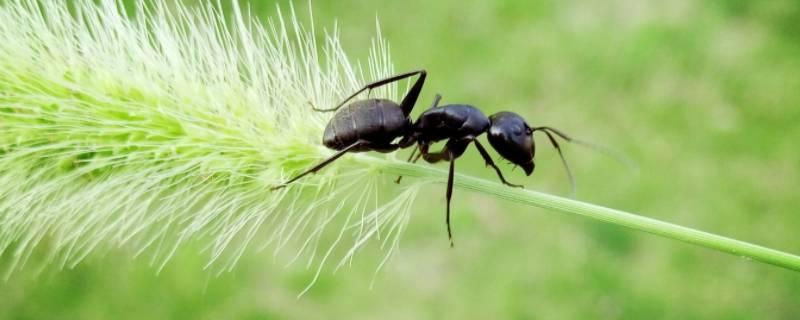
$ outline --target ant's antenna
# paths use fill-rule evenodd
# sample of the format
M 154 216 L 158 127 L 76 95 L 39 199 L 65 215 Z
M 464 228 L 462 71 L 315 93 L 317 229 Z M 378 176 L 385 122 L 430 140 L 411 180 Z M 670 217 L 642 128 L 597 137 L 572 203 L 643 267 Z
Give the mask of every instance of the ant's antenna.
M 605 155 L 613 159 L 629 169 L 638 172 L 639 170 L 638 166 L 635 161 L 625 155 L 621 152 L 612 148 L 602 145 L 583 140 L 573 138 L 568 136 L 559 130 L 551 127 L 544 126 L 542 127 L 538 127 L 533 130 L 548 130 L 554 133 L 569 142 L 580 145 L 587 148 L 592 149 Z
M 601 153 L 613 159 L 627 168 L 637 173 L 639 172 L 639 167 L 636 162 L 619 151 L 612 148 L 583 140 L 573 139 L 571 142 L 593 150 Z
M 565 159 L 559 147 L 552 134 L 555 134 L 568 142 L 580 145 L 597 151 L 615 160 L 628 168 L 637 172 L 639 171 L 638 165 L 630 158 L 618 151 L 609 147 L 578 139 L 575 139 L 567 135 L 561 131 L 551 127 L 544 126 L 540 127 L 532 128 L 533 131 L 542 131 L 547 135 L 554 147 L 558 150 L 559 154 L 568 174 L 572 187 L 573 197 L 575 193 L 575 184 L 572 175 Z
M 553 136 L 554 133 L 570 143 L 573 139 L 560 131 L 549 127 L 537 127 L 532 129 L 532 131 L 541 131 L 545 133 L 553 146 L 557 151 L 561 159 L 563 165 L 567 174 L 571 187 L 571 197 L 575 199 L 576 191 L 576 184 L 572 173 L 559 145 L 557 141 Z

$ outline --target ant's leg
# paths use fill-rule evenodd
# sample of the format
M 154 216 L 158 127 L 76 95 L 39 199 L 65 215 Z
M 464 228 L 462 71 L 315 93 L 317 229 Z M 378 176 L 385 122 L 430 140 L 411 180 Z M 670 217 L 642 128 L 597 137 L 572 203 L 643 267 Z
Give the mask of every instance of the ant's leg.
M 337 153 L 313 167 L 282 184 L 271 188 L 271 190 L 276 190 L 284 187 L 288 185 L 309 174 L 314 173 L 318 171 L 334 161 L 349 151 L 364 144 L 364 141 L 360 140 L 356 142 L 337 152 Z
M 419 146 L 420 156 L 427 162 L 431 163 L 435 163 L 445 159 L 447 147 L 446 145 L 438 152 L 429 152 L 429 144 L 420 144 Z
M 407 158 L 407 162 L 412 162 L 412 158 L 413 159 L 415 155 L 418 150 L 418 148 L 414 148 L 412 151 L 411 155 L 410 153 L 408 160 Z
M 487 166 L 491 166 L 496 172 L 499 178 L 503 184 L 513 187 L 517 187 L 522 188 L 524 187 L 521 185 L 513 184 L 506 181 L 502 174 L 500 170 L 495 164 L 490 156 L 484 148 L 476 138 L 474 143 L 479 152 L 485 161 Z
M 451 248 L 454 247 L 454 242 L 452 236 L 451 226 L 450 221 L 450 206 L 452 194 L 454 175 L 454 168 L 455 158 L 452 152 L 447 151 L 450 164 L 449 169 L 447 185 L 446 196 L 447 209 L 446 210 L 446 221 L 448 236 L 450 243 Z
M 434 100 L 434 101 L 429 109 L 433 109 L 437 107 L 442 97 L 440 94 L 436 94 Z
M 422 154 L 420 153 L 421 154 L 417 154 L 415 158 L 411 161 L 412 164 L 415 163 L 421 158 Z
M 422 154 L 420 152 L 419 154 L 415 154 L 417 155 L 413 158 L 413 160 L 409 158 L 410 163 L 415 163 L 421 158 Z M 402 176 L 398 176 L 396 183 L 398 183 L 399 184 L 402 178 Z
M 435 163 L 444 160 L 448 160 L 450 156 L 457 158 L 463 154 L 469 144 L 474 140 L 475 136 L 465 136 L 467 137 L 453 138 L 449 139 L 443 148 L 438 152 L 428 152 L 427 147 L 419 149 L 421 150 L 423 159 L 430 163 Z
M 425 70 L 419 70 L 415 72 L 419 74 L 418 78 L 406 95 L 401 102 L 400 106 L 405 116 L 409 116 L 418 98 L 425 81 L 427 74 Z
M 449 154 L 447 146 L 445 146 L 441 151 L 437 152 L 429 152 L 425 151 L 421 152 L 421 155 L 424 160 L 429 163 L 436 163 L 440 161 L 448 159 L 448 154 Z
M 407 162 L 414 163 L 420 158 L 421 154 L 416 154 L 416 153 L 418 149 L 419 148 L 414 148 L 409 156 L 409 157 L 407 160 Z M 395 182 L 398 184 L 399 184 L 402 178 L 402 175 L 399 175 L 396 180 Z
M 420 150 L 422 153 L 422 158 L 429 163 L 436 163 L 443 160 L 449 160 L 450 156 L 457 158 L 462 155 L 472 141 L 475 140 L 475 136 L 469 136 L 454 138 L 450 138 L 444 146 L 439 152 L 428 152 L 427 146 L 420 146 Z
M 448 234 L 448 238 L 452 248 L 454 245 L 450 222 L 450 206 L 452 194 L 454 174 L 455 167 L 454 166 L 455 160 L 457 156 L 456 152 L 463 151 L 463 147 L 467 147 L 462 144 L 456 145 L 452 145 L 456 150 L 451 150 L 450 140 L 447 145 L 445 145 L 441 151 L 436 153 L 429 153 L 427 150 L 427 145 L 420 148 L 420 155 L 428 162 L 433 163 L 447 159 L 450 163 L 446 194 L 446 222 Z M 456 143 L 463 143 L 463 141 L 459 141 Z
M 404 112 L 407 116 L 416 101 L 426 77 L 426 70 L 417 70 L 396 75 L 367 84 L 347 98 L 334 108 L 326 109 L 318 109 L 312 106 L 314 111 L 323 112 L 331 112 L 336 111 L 359 94 L 366 90 L 371 90 L 378 87 L 413 76 L 419 74 L 420 76 L 404 99 L 401 105 L 404 111 L 407 101 L 412 105 L 409 108 L 408 112 Z
M 547 136 L 553 146 L 557 151 L 565 168 L 567 174 L 570 182 L 573 198 L 576 190 L 574 178 L 558 143 L 549 130 L 553 130 L 555 134 L 556 134 L 568 141 L 571 141 L 568 136 L 564 135 L 558 131 L 548 127 L 540 127 L 534 129 L 534 131 L 538 130 L 544 132 Z

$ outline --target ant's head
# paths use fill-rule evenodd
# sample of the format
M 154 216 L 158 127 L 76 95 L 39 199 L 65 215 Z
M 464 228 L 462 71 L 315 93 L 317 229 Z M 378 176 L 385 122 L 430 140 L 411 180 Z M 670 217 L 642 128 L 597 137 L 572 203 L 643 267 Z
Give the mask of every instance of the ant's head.
M 533 160 L 535 153 L 535 146 L 532 137 L 533 130 L 528 125 L 522 117 L 515 113 L 511 112 L 500 112 L 490 116 L 490 128 L 488 132 L 488 139 L 493 148 L 504 158 L 517 165 L 521 166 L 524 170 L 527 176 L 533 172 L 535 166 Z

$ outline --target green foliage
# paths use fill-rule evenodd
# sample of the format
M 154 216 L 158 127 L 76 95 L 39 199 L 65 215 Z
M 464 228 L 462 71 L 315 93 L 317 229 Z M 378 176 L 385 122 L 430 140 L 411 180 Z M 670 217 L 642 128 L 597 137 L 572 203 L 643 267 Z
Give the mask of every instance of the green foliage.
M 416 1 L 377 4 L 366 0 L 314 3 L 316 25 L 329 25 L 337 17 L 349 52 L 366 52 L 366 40 L 372 33 L 376 10 L 395 57 L 394 62 L 403 69 L 426 67 L 432 73 L 422 101 L 441 91 L 446 102 L 470 102 L 490 112 L 512 108 L 536 123 L 556 126 L 578 137 L 612 145 L 634 157 L 642 171 L 634 176 L 598 155 L 571 147 L 567 155 L 577 172 L 578 198 L 799 253 L 797 237 L 800 176 L 796 138 L 800 136 L 799 52 L 795 33 L 797 5 L 790 0 L 765 3 L 681 1 L 660 3 L 638 2 L 520 1 L 467 3 Z M 791 272 L 577 218 L 533 210 L 463 191 L 455 193 L 454 219 L 457 247 L 449 251 L 444 234 L 442 185 L 424 187 L 398 255 L 376 278 L 374 291 L 367 291 L 381 252 L 366 249 L 346 272 L 322 273 L 316 287 L 300 300 L 293 299 L 315 274 L 297 265 L 281 270 L 269 254 L 245 255 L 232 272 L 216 278 L 201 268 L 209 256 L 196 256 L 202 245 L 190 242 L 156 278 L 148 259 L 130 260 L 127 249 L 110 249 L 108 256 L 83 262 L 72 269 L 33 278 L 21 272 L 4 284 L 0 315 L 10 318 L 78 317 L 83 318 L 209 317 L 214 318 L 319 318 L 344 315 L 353 318 L 790 318 L 799 313 L 800 279 Z M 556 158 L 543 148 L 537 155 L 537 171 L 524 182 L 527 187 L 556 193 L 568 190 Z M 493 179 L 478 157 L 467 155 L 458 165 L 461 172 Z M 274 14 L 272 4 L 259 2 L 251 7 L 266 17 Z M 524 176 L 516 172 L 511 179 L 521 182 Z M 60 163 L 70 169 L 70 158 Z

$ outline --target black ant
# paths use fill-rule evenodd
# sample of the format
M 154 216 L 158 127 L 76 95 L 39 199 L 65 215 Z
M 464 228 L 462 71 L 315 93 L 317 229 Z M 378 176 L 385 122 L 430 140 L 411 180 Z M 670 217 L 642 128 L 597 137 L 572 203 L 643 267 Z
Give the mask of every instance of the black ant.
M 320 112 L 337 112 L 326 126 L 323 137 L 323 143 L 326 147 L 339 151 L 331 157 L 273 189 L 279 189 L 307 175 L 318 171 L 348 152 L 378 151 L 386 153 L 411 146 L 416 142 L 418 147 L 412 151 L 408 161 L 415 162 L 421 157 L 430 164 L 445 160 L 450 162 L 446 195 L 447 204 L 446 221 L 449 241 L 453 245 L 450 221 L 450 202 L 452 194 L 455 160 L 462 155 L 470 143 L 474 143 L 487 165 L 493 168 L 503 184 L 514 187 L 523 187 L 507 181 L 486 150 L 476 138 L 487 131 L 490 144 L 502 157 L 514 164 L 521 166 L 528 176 L 534 171 L 535 144 L 531 134 L 536 131 L 544 132 L 559 154 L 574 188 L 573 179 L 555 136 L 571 141 L 570 137 L 552 127 L 530 127 L 521 116 L 512 112 L 500 112 L 487 117 L 478 109 L 473 106 L 461 104 L 438 106 L 441 96 L 437 94 L 431 107 L 420 115 L 417 121 L 412 123 L 410 116 L 426 78 L 426 70 L 418 70 L 400 74 L 367 84 L 332 109 L 313 109 Z M 349 101 L 365 90 L 369 90 L 410 77 L 415 75 L 419 76 L 400 104 L 386 99 L 369 99 L 355 101 L 340 109 Z M 445 146 L 439 152 L 429 152 L 429 146 L 433 143 L 447 139 Z M 399 138 L 398 143 L 392 143 Z

